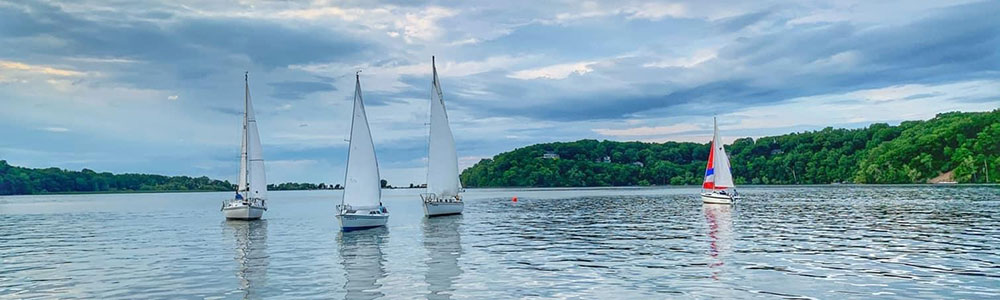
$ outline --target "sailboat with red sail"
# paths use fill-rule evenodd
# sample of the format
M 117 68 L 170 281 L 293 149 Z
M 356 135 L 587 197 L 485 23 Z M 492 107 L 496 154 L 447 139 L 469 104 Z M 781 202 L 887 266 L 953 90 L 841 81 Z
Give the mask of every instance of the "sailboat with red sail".
M 738 198 L 733 181 L 729 160 L 719 135 L 717 122 L 713 117 L 714 132 L 707 164 L 701 197 L 704 203 L 713 204 L 732 204 L 734 200 Z

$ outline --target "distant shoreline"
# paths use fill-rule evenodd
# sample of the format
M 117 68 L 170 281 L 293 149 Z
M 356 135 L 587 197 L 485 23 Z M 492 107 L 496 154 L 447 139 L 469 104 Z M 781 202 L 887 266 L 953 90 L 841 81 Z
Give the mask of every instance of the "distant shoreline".
M 916 183 L 896 184 L 864 184 L 850 183 L 848 184 L 769 184 L 771 185 L 759 184 L 755 185 L 751 184 L 738 186 L 737 189 L 744 188 L 815 187 L 885 187 L 900 186 L 905 187 L 909 186 L 916 187 L 1000 187 L 1000 184 L 994 183 L 969 183 L 947 184 Z M 671 188 L 700 188 L 700 185 L 652 185 L 648 186 L 597 186 L 575 187 L 544 187 L 540 186 L 526 187 L 513 186 L 505 187 L 487 187 L 467 188 L 471 190 L 493 190 L 510 189 L 533 190 L 563 190 L 582 189 L 587 190 L 610 189 L 648 189 Z M 166 194 L 171 193 L 225 193 L 233 191 L 203 190 L 183 190 L 167 191 L 111 191 L 89 192 L 67 192 L 30 194 L 0 195 L 0 197 L 19 196 L 76 195 L 111 194 L 143 194 L 162 193 Z M 268 192 L 305 191 L 342 191 L 342 189 L 304 189 L 300 190 L 274 190 Z M 384 188 L 384 190 L 392 190 L 423 189 L 421 188 L 396 187 L 392 188 Z
M 216 192 L 220 193 L 227 192 L 232 193 L 235 191 L 229 190 L 127 190 L 123 191 L 84 191 L 62 192 L 50 192 L 26 194 L 16 194 L 0 195 L 0 197 L 9 196 L 26 196 L 61 195 L 75 195 L 98 194 L 139 194 L 162 193 L 201 193 Z M 269 190 L 269 192 L 296 191 L 320 191 L 324 190 L 335 191 L 341 191 L 344 189 L 305 189 L 283 190 Z M 382 188 L 385 189 L 417 189 L 419 188 L 399 187 L 394 187 L 390 188 Z

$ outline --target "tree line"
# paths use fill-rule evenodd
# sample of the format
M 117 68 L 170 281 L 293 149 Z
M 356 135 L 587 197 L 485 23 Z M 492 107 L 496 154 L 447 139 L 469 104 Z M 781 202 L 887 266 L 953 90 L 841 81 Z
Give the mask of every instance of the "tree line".
M 11 195 L 61 193 L 116 192 L 156 192 L 179 191 L 235 191 L 237 187 L 228 181 L 217 180 L 206 177 L 170 176 L 147 174 L 114 174 L 107 172 L 96 172 L 86 168 L 79 171 L 75 171 L 56 168 L 28 168 L 10 165 L 4 160 L 0 160 L 0 195 Z M 268 184 L 268 190 L 274 191 L 291 190 L 343 189 L 342 184 L 310 183 L 287 182 L 278 184 Z M 382 188 L 393 188 L 384 178 L 381 182 Z
M 207 177 L 171 176 L 144 174 L 114 174 L 107 172 L 98 172 L 88 169 L 83 169 L 79 171 L 72 171 L 55 168 L 34 169 L 9 165 L 5 160 L 0 160 L 0 195 L 55 193 L 82 192 L 126 192 L 149 191 L 220 191 L 235 190 L 235 186 L 227 181 L 214 180 Z
M 757 138 L 739 138 L 725 148 L 729 152 L 735 183 L 740 184 L 816 184 L 839 183 L 923 183 L 946 172 L 952 172 L 954 180 L 963 183 L 985 183 L 989 173 L 989 183 L 1000 182 L 1000 110 L 988 112 L 964 113 L 959 112 L 943 113 L 928 121 L 907 121 L 895 126 L 879 123 L 858 129 L 835 129 L 830 127 L 820 130 Z M 465 187 L 538 186 L 547 187 L 654 185 L 686 185 L 702 183 L 710 143 L 667 142 L 660 143 L 602 141 L 589 140 L 538 144 L 499 154 L 490 159 L 484 159 L 462 172 L 461 179 Z

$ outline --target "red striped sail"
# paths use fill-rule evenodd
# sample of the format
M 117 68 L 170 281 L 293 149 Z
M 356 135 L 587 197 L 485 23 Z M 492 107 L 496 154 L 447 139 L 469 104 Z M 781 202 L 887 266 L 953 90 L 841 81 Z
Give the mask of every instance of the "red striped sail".
M 704 189 L 715 189 L 714 176 L 714 157 L 715 147 L 714 140 L 711 144 L 710 151 L 707 163 L 704 181 L 703 186 Z

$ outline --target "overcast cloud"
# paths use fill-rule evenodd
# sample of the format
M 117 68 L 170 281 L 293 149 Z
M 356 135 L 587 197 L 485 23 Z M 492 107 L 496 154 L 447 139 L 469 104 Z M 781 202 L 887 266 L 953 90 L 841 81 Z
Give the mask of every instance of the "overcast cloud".
M 0 1 L 0 157 L 15 165 L 202 176 L 235 180 L 238 163 L 243 72 L 248 71 L 271 182 L 342 182 L 354 75 L 359 69 L 383 176 L 395 185 L 424 182 L 431 56 L 435 54 L 463 168 L 502 151 L 541 142 L 593 139 L 708 142 L 712 115 L 719 115 L 725 141 L 827 127 L 861 127 L 873 123 L 929 118 L 943 111 L 984 111 L 1000 106 L 1000 1 L 709 1 L 472 1 L 212 1 Z

